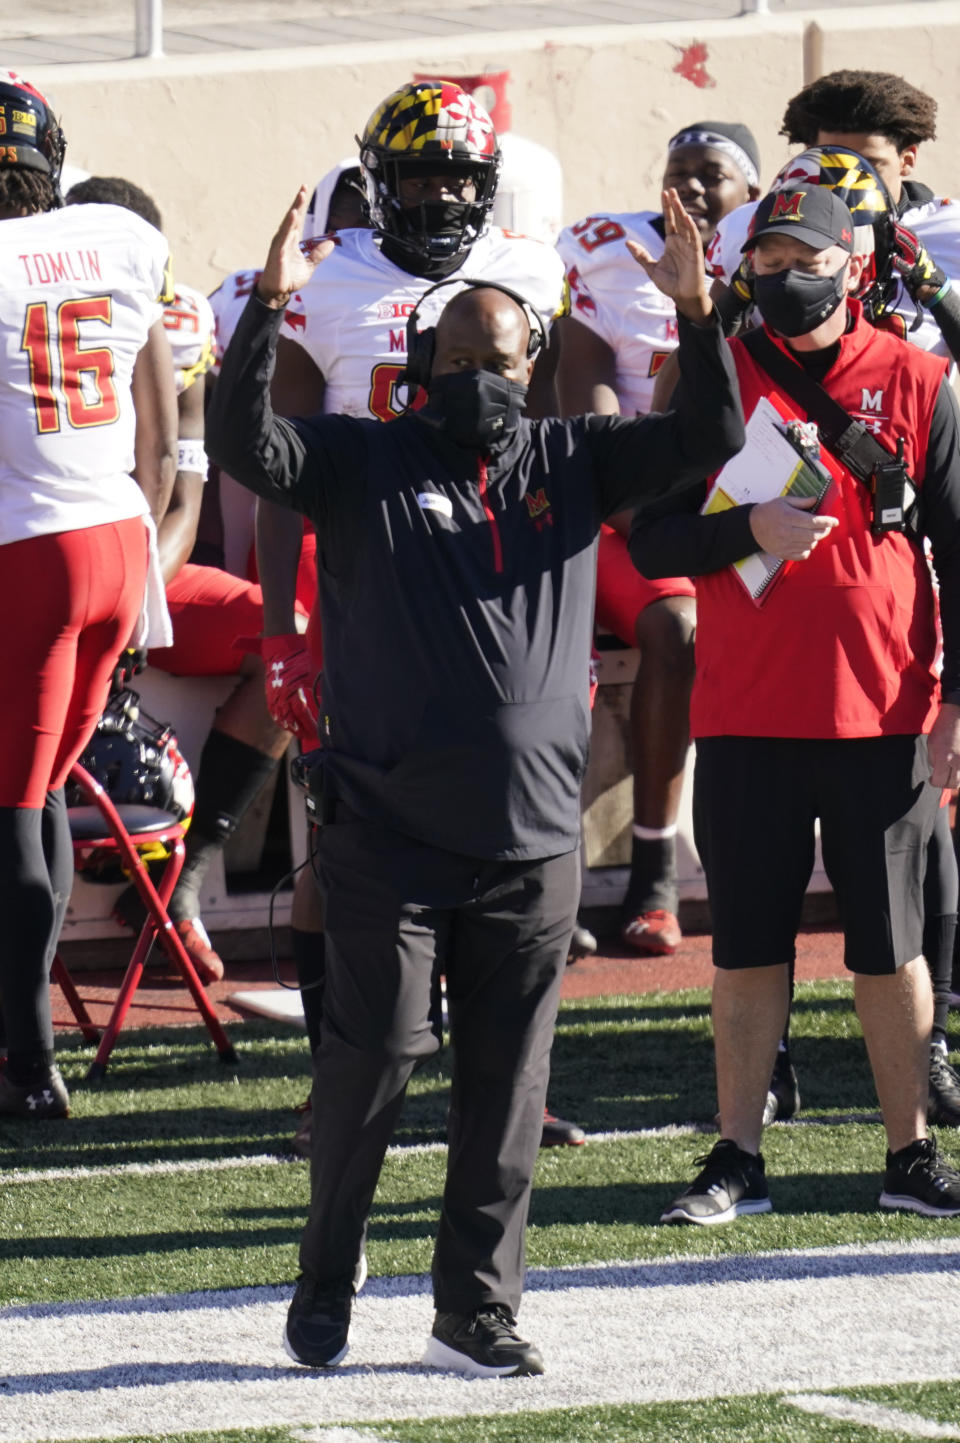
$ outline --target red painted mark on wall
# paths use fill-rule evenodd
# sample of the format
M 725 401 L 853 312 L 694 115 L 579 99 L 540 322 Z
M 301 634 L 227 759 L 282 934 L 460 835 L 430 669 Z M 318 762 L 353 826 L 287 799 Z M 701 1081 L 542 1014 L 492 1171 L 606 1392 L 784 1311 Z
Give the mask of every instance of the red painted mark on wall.
M 717 82 L 707 73 L 706 66 L 708 51 L 706 44 L 696 42 L 682 50 L 680 61 L 673 67 L 675 72 L 698 88 L 712 88 Z

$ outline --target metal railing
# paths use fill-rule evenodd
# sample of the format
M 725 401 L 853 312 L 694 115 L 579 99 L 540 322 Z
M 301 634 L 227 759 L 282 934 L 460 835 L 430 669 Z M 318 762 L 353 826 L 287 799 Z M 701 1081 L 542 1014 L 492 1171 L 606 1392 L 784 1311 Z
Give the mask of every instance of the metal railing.
M 163 44 L 163 0 L 135 0 L 135 56 L 146 58 L 160 58 L 164 55 Z M 769 0 L 740 0 L 740 14 L 769 14 Z
M 161 58 L 163 54 L 163 0 L 135 0 L 135 56 L 147 58 Z

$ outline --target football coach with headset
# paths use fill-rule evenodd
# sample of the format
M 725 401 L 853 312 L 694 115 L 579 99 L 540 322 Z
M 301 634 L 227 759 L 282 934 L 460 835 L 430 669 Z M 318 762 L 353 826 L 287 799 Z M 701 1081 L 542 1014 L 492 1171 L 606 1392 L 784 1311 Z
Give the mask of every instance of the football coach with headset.
M 604 517 L 676 486 L 700 481 L 743 445 L 742 414 L 734 375 L 707 292 L 699 236 L 673 191 L 665 195 L 666 250 L 657 264 L 637 245 L 633 255 L 678 307 L 682 384 L 677 409 L 663 416 L 527 421 L 521 413 L 542 331 L 520 296 L 482 281 L 462 280 L 433 332 L 407 328 L 409 396 L 422 384 L 427 404 L 388 423 L 331 414 L 287 421 L 272 414 L 268 390 L 284 306 L 333 248 L 333 239 L 300 243 L 308 192 L 302 188 L 272 242 L 266 266 L 226 353 L 206 427 L 211 457 L 255 493 L 302 512 L 316 524 L 325 653 L 321 704 L 323 825 L 317 856 L 327 904 L 328 962 L 322 1038 L 316 1062 L 311 1210 L 301 1243 L 301 1277 L 289 1309 L 284 1345 L 296 1362 L 330 1366 L 345 1357 L 355 1276 L 378 1176 L 411 1072 L 440 1047 L 430 995 L 441 972 L 446 979 L 453 1064 L 447 1176 L 433 1266 L 436 1315 L 424 1362 L 482 1376 L 540 1373 L 540 1352 L 516 1333 L 532 1172 L 538 1152 L 558 996 L 579 897 L 579 793 L 589 745 L 588 675 L 597 537 Z

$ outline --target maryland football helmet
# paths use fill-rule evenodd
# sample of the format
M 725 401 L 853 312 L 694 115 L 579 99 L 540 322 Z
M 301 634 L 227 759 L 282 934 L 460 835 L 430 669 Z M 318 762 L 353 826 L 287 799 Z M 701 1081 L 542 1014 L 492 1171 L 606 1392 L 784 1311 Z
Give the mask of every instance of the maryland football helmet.
M 425 263 L 447 260 L 466 253 L 485 229 L 494 198 L 502 159 L 492 121 L 477 101 L 457 84 L 439 79 L 408 84 L 392 93 L 375 109 L 358 141 L 367 207 L 373 228 Z M 447 172 L 454 176 L 470 176 L 476 189 L 473 200 L 425 202 L 405 208 L 401 200 L 400 181 L 406 177 Z
M 15 165 L 40 171 L 50 176 L 59 197 L 59 182 L 66 146 L 63 134 L 46 99 L 34 86 L 14 72 L 0 70 L 0 165 Z
M 857 153 L 840 147 L 820 146 L 810 148 L 793 157 L 781 168 L 770 187 L 771 191 L 811 184 L 827 185 L 848 206 L 854 220 L 854 253 L 866 257 L 863 275 L 856 294 L 871 318 L 879 317 L 887 308 L 896 291 L 894 222 L 896 218 L 896 207 L 882 179 L 869 161 Z
M 178 821 L 191 816 L 194 804 L 194 787 L 191 774 L 171 727 L 158 723 L 141 710 L 139 693 L 125 688 L 111 697 L 93 736 L 79 759 L 80 764 L 101 784 L 115 805 L 130 803 L 159 808 L 171 814 Z M 66 793 L 68 806 L 83 804 L 85 800 L 73 783 L 68 783 Z

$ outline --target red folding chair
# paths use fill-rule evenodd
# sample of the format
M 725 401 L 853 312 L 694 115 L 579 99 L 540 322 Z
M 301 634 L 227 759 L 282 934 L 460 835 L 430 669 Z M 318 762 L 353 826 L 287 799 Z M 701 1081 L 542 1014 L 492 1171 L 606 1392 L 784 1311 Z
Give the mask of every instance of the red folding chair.
M 137 804 L 115 805 L 101 784 L 77 762 L 69 775 L 89 804 L 68 808 L 76 870 L 81 873 L 96 855 L 98 861 L 112 853 L 136 887 L 147 913 L 102 1038 L 92 1021 L 58 952 L 50 976 L 58 983 L 87 1041 L 99 1041 L 99 1048 L 87 1074 L 88 1081 L 101 1081 L 119 1032 L 124 1023 L 155 941 L 159 942 L 187 986 L 223 1063 L 236 1062 L 236 1052 L 221 1024 L 168 915 L 167 906 L 183 866 L 186 823 L 160 808 Z M 158 887 L 154 887 L 138 847 L 155 851 L 159 843 L 169 853 Z

